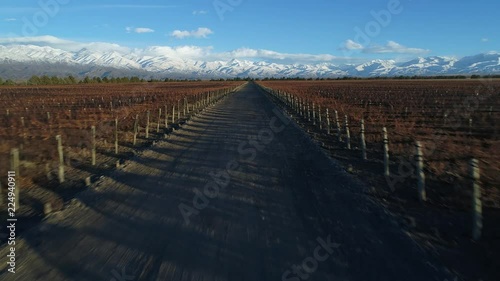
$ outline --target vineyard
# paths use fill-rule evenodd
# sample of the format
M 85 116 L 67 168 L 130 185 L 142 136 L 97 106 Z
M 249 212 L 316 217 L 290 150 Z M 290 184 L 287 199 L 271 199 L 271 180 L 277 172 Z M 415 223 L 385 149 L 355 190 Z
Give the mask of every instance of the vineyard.
M 110 156 L 116 159 L 153 140 L 163 136 L 188 118 L 192 113 L 196 113 L 238 86 L 242 82 L 170 82 L 165 83 L 97 84 L 86 85 L 2 87 L 0 91 L 0 102 L 3 110 L 0 114 L 0 174 L 5 175 L 10 168 L 11 149 L 18 149 L 20 161 L 21 185 L 25 189 L 38 186 L 51 187 L 61 183 L 65 180 L 58 177 L 58 166 L 64 165 L 70 174 L 71 182 L 82 181 L 84 172 L 80 175 L 79 170 L 89 171 L 90 167 L 110 166 Z M 61 152 L 57 151 L 59 138 L 62 146 Z M 59 163 L 59 159 L 63 159 L 64 163 Z
M 397 190 L 401 185 L 415 188 L 415 145 L 417 140 L 421 146 L 423 157 L 423 168 L 428 182 L 435 182 L 431 190 L 431 199 L 436 200 L 432 195 L 437 194 L 440 199 L 459 207 L 470 208 L 470 199 L 469 160 L 473 158 L 478 159 L 486 205 L 498 207 L 500 180 L 500 142 L 499 138 L 500 126 L 500 80 L 481 81 L 465 80 L 456 81 L 448 80 L 405 81 L 390 80 L 380 81 L 263 81 L 259 84 L 276 95 L 281 96 L 292 115 L 298 115 L 312 128 L 311 132 L 329 149 L 341 157 L 340 147 L 362 158 L 366 158 L 365 163 L 380 161 L 384 158 L 384 126 L 387 131 L 388 149 L 390 167 L 385 176 L 384 184 L 390 192 Z M 366 156 L 361 154 L 361 147 L 366 145 Z M 363 137 L 361 137 L 362 120 L 364 127 Z
M 331 280 L 337 269 L 352 280 L 368 280 L 374 276 L 387 280 L 498 280 L 499 221 L 499 103 L 500 81 L 460 80 L 391 80 L 369 81 L 345 81 L 311 81 L 205 82 L 68 85 L 0 87 L 1 174 L 16 170 L 16 190 L 10 191 L 2 178 L 3 207 L 18 199 L 16 231 L 19 235 L 19 279 L 68 280 L 77 275 L 94 280 L 109 280 L 112 269 L 142 261 L 129 269 L 148 281 L 165 266 L 161 280 L 175 280 L 189 268 L 199 272 L 185 280 L 221 277 L 219 268 L 235 268 L 249 273 L 228 275 L 228 281 L 249 275 L 251 280 L 281 280 L 291 265 L 305 261 L 304 252 L 318 236 L 327 244 L 338 243 L 339 266 L 323 266 L 323 280 Z M 274 270 L 251 265 L 270 253 Z M 2 255 L 7 256 L 9 244 L 4 244 Z M 6 221 L 8 212 L 4 212 L 0 219 Z M 103 273 L 95 276 L 87 269 Z M 0 234 L 0 245 L 7 236 Z M 21 190 L 16 196 L 4 196 Z M 218 262 L 207 266 L 206 260 Z

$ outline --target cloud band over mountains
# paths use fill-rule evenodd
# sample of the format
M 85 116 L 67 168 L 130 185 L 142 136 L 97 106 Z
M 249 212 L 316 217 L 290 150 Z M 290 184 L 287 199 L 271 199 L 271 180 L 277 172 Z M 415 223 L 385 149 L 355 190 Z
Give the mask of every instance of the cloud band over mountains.
M 239 48 L 235 50 L 220 52 L 215 52 L 212 46 L 194 46 L 190 45 L 180 46 L 153 46 L 145 48 L 131 48 L 112 43 L 102 42 L 80 42 L 58 38 L 53 36 L 38 36 L 34 37 L 0 38 L 0 45 L 33 45 L 42 47 L 46 46 L 66 51 L 75 52 L 85 48 L 95 52 L 107 52 L 114 51 L 123 54 L 127 54 L 132 53 L 137 55 L 160 56 L 165 56 L 183 59 L 201 59 L 211 61 L 237 59 L 244 59 L 274 61 L 285 63 L 316 63 L 327 62 L 331 63 L 338 59 L 341 61 L 342 59 L 329 54 L 300 54 L 284 53 L 270 50 L 246 48 Z M 182 35 L 177 35 L 181 38 L 191 36 L 203 36 L 210 33 L 207 31 L 199 30 L 193 33 Z M 139 33 L 152 31 L 140 28 L 128 28 L 127 31 Z
M 342 50 L 355 51 L 360 51 L 367 54 L 391 54 L 389 53 L 398 54 L 425 54 L 431 51 L 427 49 L 417 48 L 413 48 L 404 46 L 394 41 L 389 41 L 384 45 L 376 45 L 364 46 L 354 41 L 349 39 L 343 45 L 340 49 Z

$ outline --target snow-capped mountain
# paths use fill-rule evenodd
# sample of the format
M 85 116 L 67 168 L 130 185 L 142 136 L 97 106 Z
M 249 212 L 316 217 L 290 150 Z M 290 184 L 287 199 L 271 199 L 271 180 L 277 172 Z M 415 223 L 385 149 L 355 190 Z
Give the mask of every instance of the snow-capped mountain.
M 418 58 L 405 62 L 397 62 L 393 60 L 375 60 L 359 64 L 352 64 L 338 65 L 331 63 L 292 64 L 282 64 L 274 62 L 243 60 L 233 59 L 225 61 L 221 60 L 206 60 L 184 59 L 160 54 L 154 49 L 122 53 L 115 50 L 105 51 L 98 51 L 85 48 L 72 52 L 45 46 L 25 45 L 0 46 L 0 78 L 27 78 L 33 75 L 73 75 L 81 77 L 86 75 L 99 76 L 112 76 L 135 75 L 144 77 L 199 78 L 264 77 L 328 77 L 355 76 L 362 77 L 412 75 L 442 75 L 465 74 L 500 74 L 500 53 L 493 52 L 466 57 L 460 59 L 449 57 L 435 57 Z
M 447 74 L 452 74 L 463 73 L 455 68 L 453 68 L 454 65 L 458 60 L 454 58 L 444 57 L 438 57 L 437 56 L 424 58 L 420 57 L 416 59 L 396 65 L 391 71 L 388 75 L 424 75 Z

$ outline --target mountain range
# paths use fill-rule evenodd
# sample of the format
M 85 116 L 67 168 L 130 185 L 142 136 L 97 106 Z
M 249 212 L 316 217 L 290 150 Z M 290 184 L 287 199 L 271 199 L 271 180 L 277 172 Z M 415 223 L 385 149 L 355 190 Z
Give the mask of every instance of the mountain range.
M 131 52 L 126 54 L 115 51 L 97 51 L 84 48 L 77 51 L 68 51 L 46 46 L 24 45 L 0 45 L 0 77 L 7 79 L 26 79 L 34 75 L 50 75 L 62 76 L 73 75 L 78 77 L 91 76 L 109 77 L 134 76 L 145 78 L 198 78 L 202 79 L 217 78 L 250 77 L 254 78 L 275 77 L 332 78 L 345 76 L 366 77 L 386 76 L 441 75 L 500 74 L 500 53 L 494 52 L 480 54 L 460 58 L 436 56 L 426 57 L 421 57 L 405 62 L 397 62 L 393 60 L 374 60 L 360 64 L 348 63 L 340 65 L 328 62 L 301 64 L 292 64 L 263 61 L 258 61 L 231 59 L 226 61 L 220 60 L 205 61 L 192 59 L 185 59 L 161 55 L 157 56 Z

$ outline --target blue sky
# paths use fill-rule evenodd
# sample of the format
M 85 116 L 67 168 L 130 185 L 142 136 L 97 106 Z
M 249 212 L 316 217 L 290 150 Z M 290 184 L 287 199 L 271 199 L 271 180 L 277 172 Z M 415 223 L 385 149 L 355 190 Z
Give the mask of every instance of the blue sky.
M 402 60 L 422 56 L 438 55 L 459 57 L 492 51 L 500 52 L 500 16 L 500 1 L 496 0 L 438 0 L 311 0 L 307 1 L 273 0 L 174 0 L 170 1 L 146 0 L 142 1 L 50 0 L 31 1 L 23 0 L 3 0 L 0 5 L 0 44 L 27 43 L 65 48 L 72 44 L 77 48 L 92 42 L 105 42 L 132 49 L 136 48 L 143 49 L 153 46 L 167 46 L 175 55 L 196 57 L 211 55 L 215 58 L 228 58 L 233 54 L 236 58 L 265 59 L 285 59 L 289 61 L 341 61 L 345 57 L 362 60 L 377 59 L 391 59 Z

